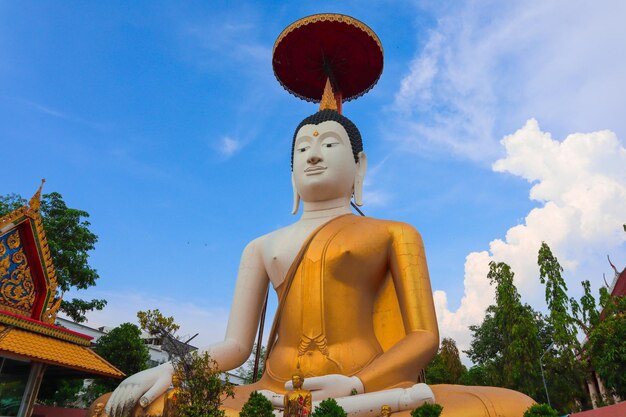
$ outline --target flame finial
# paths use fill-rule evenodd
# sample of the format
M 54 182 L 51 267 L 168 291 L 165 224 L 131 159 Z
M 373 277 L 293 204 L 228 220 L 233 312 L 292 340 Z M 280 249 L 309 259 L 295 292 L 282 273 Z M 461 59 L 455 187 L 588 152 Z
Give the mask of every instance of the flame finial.
M 320 111 L 328 109 L 338 111 L 337 101 L 330 82 L 330 79 L 327 78 L 322 98 L 320 102 L 320 106 L 319 109 Z
M 40 206 L 41 193 L 42 189 L 43 186 L 45 182 L 45 178 L 41 180 L 41 184 L 39 188 L 35 194 L 33 195 L 29 201 L 29 205 L 30 209 L 35 211 L 39 210 Z

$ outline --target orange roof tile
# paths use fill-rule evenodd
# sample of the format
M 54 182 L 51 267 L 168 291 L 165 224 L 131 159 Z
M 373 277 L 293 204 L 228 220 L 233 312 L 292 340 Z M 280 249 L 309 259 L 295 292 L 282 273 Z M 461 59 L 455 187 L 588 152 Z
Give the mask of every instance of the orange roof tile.
M 88 372 L 89 373 L 118 378 L 123 377 L 124 373 L 119 370 L 92 351 L 87 347 L 78 345 L 65 341 L 34 333 L 24 330 L 0 325 L 0 353 L 6 353 L 26 357 L 34 361 L 47 363 Z

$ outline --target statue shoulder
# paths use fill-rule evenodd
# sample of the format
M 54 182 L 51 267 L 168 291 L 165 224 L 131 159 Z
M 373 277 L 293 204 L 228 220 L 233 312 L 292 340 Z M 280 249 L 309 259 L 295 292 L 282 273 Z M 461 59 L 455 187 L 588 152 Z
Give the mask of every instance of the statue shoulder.
M 363 221 L 371 227 L 376 227 L 387 231 L 395 238 L 407 238 L 411 240 L 417 240 L 422 241 L 421 235 L 417 229 L 412 225 L 404 222 L 366 217 L 362 217 Z
M 285 237 L 291 233 L 294 226 L 293 224 L 280 228 L 256 238 L 250 242 L 248 244 L 244 250 L 244 255 L 249 254 L 256 253 L 254 254 L 262 255 L 265 249 L 276 244 L 277 242 L 281 242 Z

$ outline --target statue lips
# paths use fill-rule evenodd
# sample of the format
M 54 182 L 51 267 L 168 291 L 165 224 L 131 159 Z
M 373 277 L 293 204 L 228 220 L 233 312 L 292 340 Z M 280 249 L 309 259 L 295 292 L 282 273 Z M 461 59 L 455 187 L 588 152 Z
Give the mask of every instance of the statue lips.
M 305 169 L 304 171 L 307 176 L 320 174 L 328 168 L 324 166 L 313 166 Z

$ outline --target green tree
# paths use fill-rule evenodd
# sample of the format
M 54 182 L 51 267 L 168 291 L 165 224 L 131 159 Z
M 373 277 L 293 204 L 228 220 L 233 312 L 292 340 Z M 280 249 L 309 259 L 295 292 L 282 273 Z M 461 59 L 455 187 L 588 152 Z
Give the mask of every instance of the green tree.
M 424 403 L 412 411 L 411 414 L 412 417 L 438 417 L 441 415 L 443 408 L 441 405 L 437 404 Z
M 56 377 L 51 377 L 45 374 L 39 390 L 37 399 L 39 403 L 46 405 L 61 407 L 73 407 L 80 399 L 80 394 L 83 387 L 83 379 L 68 379 Z
M 547 404 L 535 404 L 531 406 L 524 412 L 523 417 L 559 417 L 558 411 L 553 408 Z
M 343 408 L 337 403 L 335 399 L 330 398 L 320 402 L 315 408 L 310 417 L 347 417 L 347 414 Z
M 556 346 L 571 350 L 579 346 L 576 338 L 577 332 L 573 316 L 570 312 L 570 305 L 567 293 L 567 286 L 561 274 L 563 269 L 547 244 L 543 241 L 538 254 L 538 264 L 540 271 L 540 282 L 545 285 L 545 297 L 549 312 L 548 321 L 551 324 L 553 333 L 552 338 Z
M 588 344 L 588 352 L 592 365 L 609 390 L 622 398 L 626 398 L 626 296 L 610 297 L 607 290 L 603 288 L 603 318 L 590 332 Z
M 562 276 L 563 269 L 547 244 L 542 242 L 538 255 L 538 264 L 540 271 L 540 282 L 545 285 L 545 298 L 549 313 L 547 319 L 552 331 L 552 349 L 545 355 L 546 382 L 552 404 L 561 412 L 566 412 L 577 409 L 579 404 L 588 402 L 586 393 L 583 388 L 587 366 L 581 366 L 580 359 L 583 353 L 577 337 L 579 328 L 586 325 L 576 318 L 583 305 L 582 317 L 590 317 L 594 315 L 589 309 L 592 303 L 595 307 L 595 302 L 588 299 L 590 295 L 584 283 L 585 293 L 580 304 L 573 300 L 569 299 L 567 294 L 568 288 Z
M 514 274 L 506 263 L 491 262 L 488 277 L 492 285 L 495 285 L 495 304 L 488 308 L 482 325 L 469 327 L 473 335 L 470 349 L 466 352 L 472 361 L 483 368 L 489 385 L 500 386 L 520 391 L 534 398 L 542 397 L 540 370 L 538 360 L 542 351 L 538 321 L 541 317 L 530 306 L 522 304 L 520 296 L 514 284 Z
M 194 352 L 175 362 L 175 370 L 181 378 L 182 383 L 177 398 L 175 406 L 179 415 L 187 417 L 225 417 L 225 411 L 220 409 L 224 397 L 234 397 L 232 386 L 228 379 L 222 380 L 216 363 L 207 352 L 202 353 Z
M 57 274 L 59 291 L 66 292 L 72 288 L 79 289 L 85 289 L 94 285 L 99 277 L 96 271 L 88 264 L 89 252 L 94 249 L 98 238 L 90 229 L 90 223 L 86 220 L 89 216 L 88 212 L 67 207 L 60 193 L 55 192 L 42 195 L 40 210 L 48 243 Z M 70 301 L 63 300 L 60 310 L 78 323 L 86 321 L 85 313 L 94 310 L 101 310 L 106 304 L 105 300 L 100 299 L 84 300 L 75 298 Z M 0 195 L 0 217 L 27 204 L 27 200 L 16 194 Z
M 474 365 L 462 376 L 459 382 L 461 385 L 476 386 L 489 386 L 493 385 L 488 382 L 489 375 L 490 371 L 486 367 L 485 365 Z
M 239 414 L 240 417 L 274 417 L 272 403 L 264 396 L 256 391 L 253 391 L 247 401 L 243 406 L 241 411 Z
M 223 379 L 215 361 L 210 356 L 208 352 L 191 351 L 191 347 L 186 343 L 182 342 L 180 337 L 177 333 L 180 327 L 172 316 L 166 317 L 158 309 L 143 311 L 139 311 L 137 315 L 141 328 L 154 336 L 161 338 L 165 350 L 167 350 L 174 367 L 175 373 L 179 376 L 181 383 L 174 406 L 178 415 L 186 417 L 225 417 L 225 412 L 220 407 L 225 397 L 233 397 L 234 393 L 232 386 L 225 374 Z M 261 407 L 259 398 L 255 397 L 252 405 Z M 166 341 L 169 347 L 165 348 Z
M 140 311 L 136 314 L 140 325 L 140 328 L 146 331 L 153 336 L 159 336 L 163 337 L 174 334 L 179 330 L 180 326 L 175 323 L 175 319 L 171 316 L 167 317 L 162 314 L 159 309 Z
M 460 383 L 461 379 L 467 372 L 467 368 L 461 363 L 458 349 L 454 340 L 450 338 L 444 338 L 441 343 L 439 350 L 433 359 L 425 370 L 426 382 L 430 384 L 456 384 Z
M 152 336 L 158 339 L 163 351 L 167 352 L 170 360 L 178 360 L 196 349 L 188 344 L 190 339 L 185 342 L 181 341 L 181 336 L 177 334 L 180 327 L 172 316 L 167 317 L 162 314 L 158 308 L 153 310 L 139 311 L 137 315 L 141 329 L 147 332 Z
M 95 348 L 95 352 L 127 375 L 131 375 L 146 369 L 149 358 L 149 352 L 141 337 L 141 331 L 136 325 L 129 323 L 123 323 L 98 339 Z M 99 396 L 116 388 L 120 380 L 112 378 L 101 378 L 95 380 L 88 388 L 86 397 L 89 403 Z

